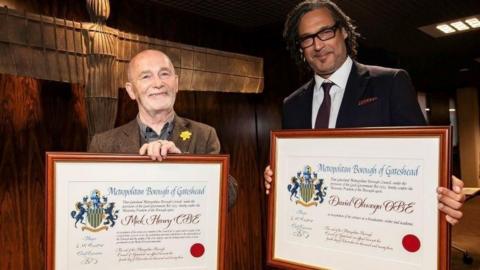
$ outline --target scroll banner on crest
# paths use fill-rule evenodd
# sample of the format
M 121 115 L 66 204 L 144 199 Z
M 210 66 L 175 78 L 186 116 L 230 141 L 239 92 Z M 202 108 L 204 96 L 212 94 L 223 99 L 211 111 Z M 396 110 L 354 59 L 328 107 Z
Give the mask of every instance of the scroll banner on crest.
M 139 269 L 186 269 L 208 270 L 213 269 L 224 269 L 225 227 L 227 204 L 228 155 L 182 155 L 170 156 L 161 162 L 152 161 L 147 157 L 132 155 L 103 155 L 80 153 L 47 153 L 47 178 L 46 270 L 114 269 L 118 270 Z
M 446 220 L 438 211 L 437 187 L 450 187 L 450 127 L 412 127 L 408 128 L 383 128 L 274 131 L 271 135 L 271 165 L 274 175 L 269 199 L 267 264 L 284 269 L 313 269 L 426 270 L 449 269 L 450 232 Z

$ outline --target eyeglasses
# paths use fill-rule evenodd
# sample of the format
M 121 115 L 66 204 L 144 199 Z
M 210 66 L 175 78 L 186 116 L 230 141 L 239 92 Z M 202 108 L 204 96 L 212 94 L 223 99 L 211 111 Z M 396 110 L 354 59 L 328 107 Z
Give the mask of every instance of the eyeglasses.
M 297 44 L 303 49 L 307 48 L 313 45 L 314 44 L 314 40 L 316 37 L 322 41 L 325 41 L 334 38 L 336 34 L 336 31 L 339 27 L 338 23 L 337 23 L 332 26 L 321 30 L 316 33 L 302 37 L 297 40 Z

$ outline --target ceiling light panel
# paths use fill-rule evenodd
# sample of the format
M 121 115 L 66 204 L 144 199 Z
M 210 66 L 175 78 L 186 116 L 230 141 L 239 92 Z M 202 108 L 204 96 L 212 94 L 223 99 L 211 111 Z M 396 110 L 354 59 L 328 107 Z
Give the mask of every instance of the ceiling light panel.
M 471 28 L 466 25 L 466 24 L 461 21 L 457 21 L 449 24 L 454 27 L 456 29 L 460 31 L 464 31 L 469 29 Z
M 465 20 L 465 21 L 470 27 L 475 28 L 479 28 L 480 26 L 480 20 L 478 18 L 474 17 L 475 18 L 470 18 Z
M 480 13 L 475 15 L 471 16 L 443 22 L 433 24 L 419 27 L 418 29 L 427 34 L 435 38 L 437 38 L 467 32 L 478 30 L 480 29 Z
M 442 25 L 438 25 L 436 28 L 446 34 L 452 33 L 456 31 L 455 29 L 454 29 L 450 26 L 446 24 L 440 24 Z

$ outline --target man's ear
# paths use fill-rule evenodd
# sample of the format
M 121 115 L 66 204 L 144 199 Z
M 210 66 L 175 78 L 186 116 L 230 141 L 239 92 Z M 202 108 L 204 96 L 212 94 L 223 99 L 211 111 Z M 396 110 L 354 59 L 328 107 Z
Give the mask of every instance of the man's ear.
M 128 82 L 125 85 L 126 90 L 129 96 L 132 100 L 136 100 L 136 97 L 135 92 L 134 92 L 132 83 Z
M 178 93 L 179 87 L 179 77 L 176 73 L 175 76 L 175 85 L 176 83 L 175 89 L 175 93 Z
M 342 35 L 345 41 L 348 37 L 348 32 L 343 28 L 341 28 Z

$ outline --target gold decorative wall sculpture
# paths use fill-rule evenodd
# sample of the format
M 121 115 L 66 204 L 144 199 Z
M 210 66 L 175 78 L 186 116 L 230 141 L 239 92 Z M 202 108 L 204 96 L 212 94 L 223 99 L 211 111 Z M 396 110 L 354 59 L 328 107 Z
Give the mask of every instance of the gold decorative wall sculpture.
M 256 57 L 199 47 L 123 32 L 105 25 L 110 12 L 109 0 L 86 0 L 87 7 L 93 23 L 79 22 L 28 13 L 23 13 L 4 7 L 0 9 L 0 67 L 0 73 L 27 76 L 40 79 L 84 84 L 86 88 L 86 102 L 90 136 L 98 132 L 112 128 L 115 121 L 118 88 L 123 87 L 126 80 L 126 67 L 129 59 L 139 51 L 149 48 L 162 50 L 170 56 L 179 76 L 181 90 L 210 91 L 248 93 L 261 93 L 263 89 L 263 59 Z
M 87 46 L 87 63 L 88 77 L 85 89 L 85 100 L 87 116 L 89 136 L 108 130 L 114 127 L 116 117 L 118 100 L 118 88 L 115 82 L 116 72 L 117 39 L 114 31 L 110 31 L 106 24 L 110 11 L 109 0 L 87 0 L 87 8 L 91 19 L 94 23 L 84 25 L 83 33 Z
M 88 31 L 92 24 L 61 19 L 28 13 L 21 13 L 17 11 L 0 7 L 0 52 L 3 57 L 0 58 L 0 72 L 9 74 L 25 76 L 41 79 L 84 84 L 87 79 L 86 68 L 87 46 L 81 32 Z M 175 67 L 180 76 L 180 90 L 186 90 L 249 93 L 261 93 L 263 89 L 263 59 L 256 57 L 178 43 L 124 32 L 105 26 L 102 30 L 112 35 L 116 40 L 116 54 L 117 69 L 115 78 L 117 87 L 123 87 L 126 76 L 126 64 L 133 55 L 146 48 L 153 48 L 165 51 L 170 56 Z

